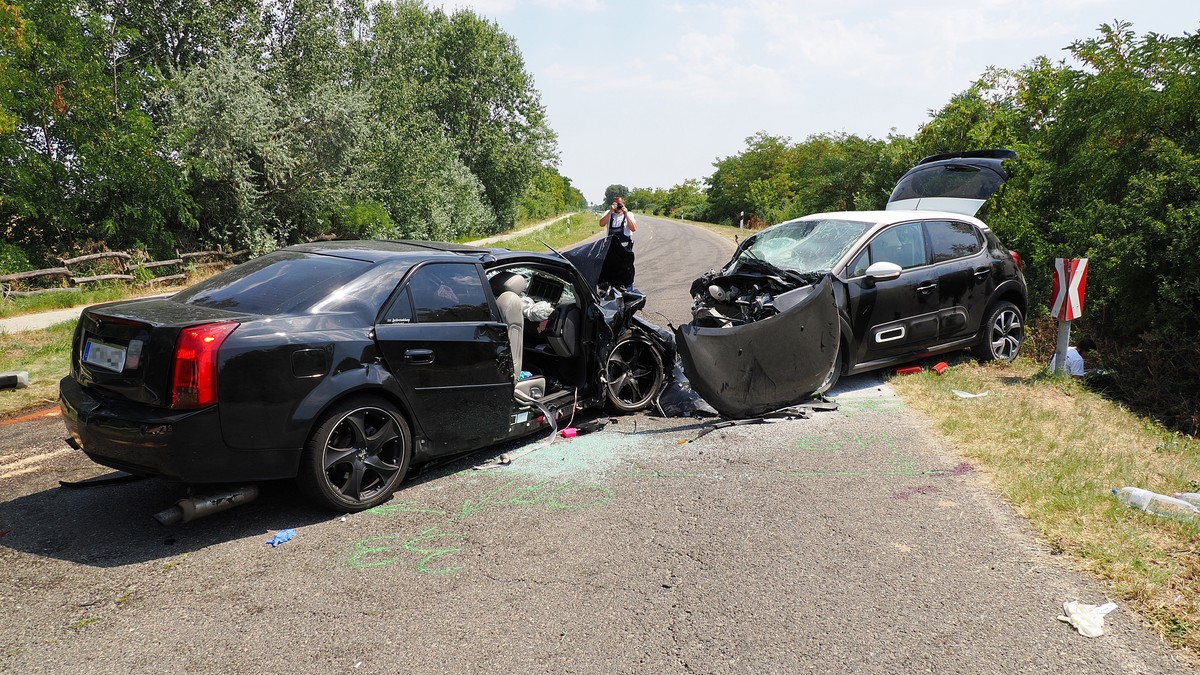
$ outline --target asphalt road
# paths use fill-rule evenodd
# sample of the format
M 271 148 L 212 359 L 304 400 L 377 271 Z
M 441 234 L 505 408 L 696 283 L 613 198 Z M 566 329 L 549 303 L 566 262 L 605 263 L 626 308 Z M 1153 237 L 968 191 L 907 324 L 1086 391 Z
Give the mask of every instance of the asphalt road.
M 943 444 L 877 378 L 857 376 L 838 387 L 839 410 L 804 419 L 734 427 L 700 436 L 701 422 L 638 415 L 616 418 L 601 432 L 548 444 L 501 469 L 473 469 L 506 447 L 415 478 L 383 508 L 342 518 L 310 508 L 285 485 L 267 485 L 257 502 L 168 530 L 149 517 L 181 496 L 178 488 L 153 480 L 85 490 L 62 490 L 57 483 L 103 473 L 61 443 L 61 420 L 51 417 L 0 425 L 0 670 L 19 672 L 314 672 L 912 672 L 1028 673 L 1189 672 L 1125 607 L 1108 616 L 1102 638 L 1086 639 L 1055 619 L 1064 601 L 1104 602 L 1102 587 L 1059 563 L 989 486 L 984 475 Z M 686 284 L 727 257 L 732 243 L 667 221 L 641 217 L 637 243 L 638 286 L 650 293 L 651 319 L 686 320 Z M 275 548 L 264 543 L 283 528 L 296 528 L 296 538 Z M 946 405 L 970 406 L 947 393 Z

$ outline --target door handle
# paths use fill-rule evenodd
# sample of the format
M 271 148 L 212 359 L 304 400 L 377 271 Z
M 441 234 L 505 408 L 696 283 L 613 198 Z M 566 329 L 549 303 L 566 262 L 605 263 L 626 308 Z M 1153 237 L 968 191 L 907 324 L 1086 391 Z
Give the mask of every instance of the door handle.
M 923 294 L 927 294 L 931 292 L 936 289 L 937 285 L 933 282 L 929 282 L 921 285 L 916 288 L 919 293 Z
M 985 278 L 990 274 L 991 270 L 990 268 L 984 267 L 985 268 L 980 268 L 975 271 L 974 275 L 977 279 L 981 280 Z
M 434 354 L 432 350 L 428 349 L 412 349 L 405 351 L 403 359 L 407 362 L 413 364 L 429 364 L 434 362 Z

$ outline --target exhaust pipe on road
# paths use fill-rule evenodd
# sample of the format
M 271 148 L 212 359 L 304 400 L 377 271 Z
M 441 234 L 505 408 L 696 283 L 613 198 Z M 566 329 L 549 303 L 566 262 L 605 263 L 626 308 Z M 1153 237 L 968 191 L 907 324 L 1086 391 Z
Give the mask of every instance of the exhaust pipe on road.
M 197 495 L 180 500 L 173 506 L 154 515 L 154 519 L 164 526 L 168 526 L 187 522 L 250 502 L 258 497 L 258 485 L 250 484 L 228 490 L 207 495 Z

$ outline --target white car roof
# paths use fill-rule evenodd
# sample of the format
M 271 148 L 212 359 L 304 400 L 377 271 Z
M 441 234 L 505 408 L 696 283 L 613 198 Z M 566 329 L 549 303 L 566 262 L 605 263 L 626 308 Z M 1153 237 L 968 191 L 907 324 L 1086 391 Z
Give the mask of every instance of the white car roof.
M 859 222 L 869 222 L 881 226 L 916 220 L 952 220 L 969 222 L 984 230 L 989 229 L 984 222 L 972 216 L 946 211 L 902 210 L 878 210 L 874 211 L 845 211 L 820 213 L 803 216 L 786 222 L 792 222 L 808 220 L 843 220 Z

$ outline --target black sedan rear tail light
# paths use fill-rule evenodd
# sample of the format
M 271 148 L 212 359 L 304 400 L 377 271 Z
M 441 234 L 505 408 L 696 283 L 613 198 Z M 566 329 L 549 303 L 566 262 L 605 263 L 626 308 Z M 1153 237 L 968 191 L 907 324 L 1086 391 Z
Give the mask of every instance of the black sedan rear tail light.
M 170 396 L 171 408 L 190 409 L 202 408 L 217 403 L 218 398 L 217 381 L 217 354 L 222 343 L 238 326 L 238 322 L 221 322 L 188 327 L 182 330 L 177 340 L 173 358 Z

